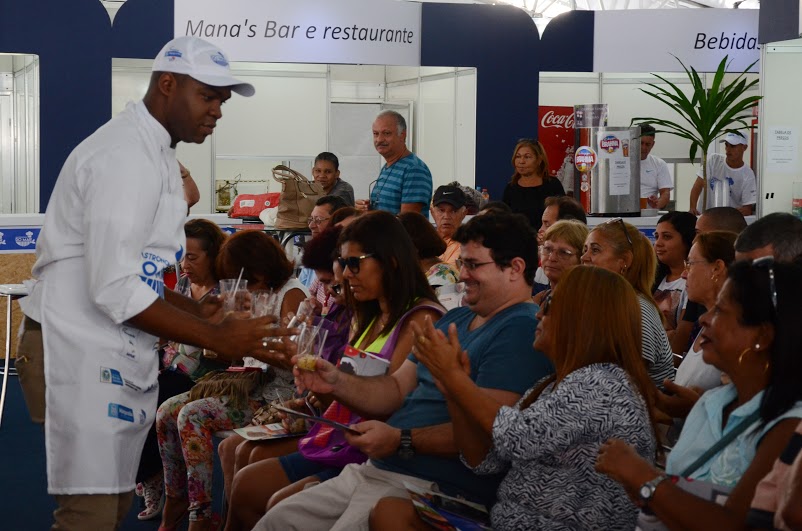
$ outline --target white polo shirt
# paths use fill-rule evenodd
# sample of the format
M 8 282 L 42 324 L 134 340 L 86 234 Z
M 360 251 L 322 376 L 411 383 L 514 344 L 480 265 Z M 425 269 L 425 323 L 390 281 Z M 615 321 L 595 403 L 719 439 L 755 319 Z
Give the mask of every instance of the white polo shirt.
M 646 198 L 653 195 L 659 197 L 659 190 L 667 188 L 672 190 L 674 187 L 673 180 L 669 171 L 667 163 L 664 160 L 649 154 L 646 159 L 641 161 L 641 166 L 640 174 L 641 178 L 640 185 L 640 198 Z

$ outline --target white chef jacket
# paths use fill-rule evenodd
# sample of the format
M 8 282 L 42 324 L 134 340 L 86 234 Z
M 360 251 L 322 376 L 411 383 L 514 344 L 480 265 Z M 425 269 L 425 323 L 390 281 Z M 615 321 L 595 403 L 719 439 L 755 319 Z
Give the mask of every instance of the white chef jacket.
M 141 451 L 156 410 L 158 361 L 154 346 L 157 338 L 124 323 L 163 296 L 163 268 L 181 258 L 185 245 L 183 226 L 188 208 L 183 198 L 179 167 L 169 134 L 140 101 L 132 104 L 76 147 L 64 164 L 50 200 L 37 247 L 37 260 L 32 271 L 36 281 L 29 296 L 20 301 L 24 313 L 42 324 L 46 389 L 46 445 L 49 494 L 86 494 L 119 493 L 133 490 Z

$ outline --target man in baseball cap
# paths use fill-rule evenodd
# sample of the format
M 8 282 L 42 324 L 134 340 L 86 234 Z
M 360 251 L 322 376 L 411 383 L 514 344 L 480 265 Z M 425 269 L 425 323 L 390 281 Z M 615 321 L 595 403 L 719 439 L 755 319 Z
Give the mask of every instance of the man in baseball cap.
M 756 180 L 754 172 L 744 161 L 744 154 L 748 145 L 746 136 L 737 132 L 730 132 L 720 141 L 725 147 L 725 154 L 715 153 L 709 154 L 707 160 L 708 195 L 707 208 L 718 206 L 729 206 L 737 208 L 744 216 L 752 214 L 756 201 Z M 690 195 L 690 211 L 698 216 L 703 210 L 700 197 L 704 186 L 701 166 L 698 172 L 698 177 L 693 186 Z M 712 192 L 717 185 L 718 180 L 722 189 L 729 192 L 723 200 L 729 204 L 714 204 L 714 196 Z
M 439 234 L 447 244 L 446 251 L 439 258 L 444 262 L 455 265 L 460 252 L 460 244 L 452 239 L 454 234 L 461 224 L 466 214 L 465 206 L 467 201 L 466 195 L 459 186 L 445 185 L 437 188 L 433 196 L 431 211 Z
M 160 337 L 207 348 L 226 361 L 269 350 L 263 336 L 285 335 L 282 328 L 270 329 L 271 318 L 242 320 L 227 318 L 217 324 L 206 320 L 221 308 L 215 296 L 202 304 L 164 288 L 163 268 L 182 260 L 186 247 L 184 232 L 187 208 L 175 148 L 178 142 L 202 143 L 222 116 L 221 105 L 234 92 L 251 96 L 254 88 L 231 77 L 225 55 L 213 45 L 192 37 L 182 37 L 167 44 L 156 59 L 148 90 L 142 101 L 134 102 L 78 145 L 65 161 L 45 213 L 44 224 L 36 247 L 35 280 L 22 306 L 26 316 L 23 339 L 30 353 L 43 362 L 43 374 L 32 375 L 45 407 L 35 415 L 45 420 L 48 492 L 57 498 L 53 529 L 118 529 L 132 502 L 138 460 L 157 409 L 158 358 L 154 346 Z

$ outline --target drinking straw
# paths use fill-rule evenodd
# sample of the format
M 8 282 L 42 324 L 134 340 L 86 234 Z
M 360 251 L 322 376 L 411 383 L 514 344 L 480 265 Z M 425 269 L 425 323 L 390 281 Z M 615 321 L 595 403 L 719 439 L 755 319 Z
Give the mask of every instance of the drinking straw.
M 244 267 L 242 267 L 236 282 L 233 290 L 235 298 L 236 298 L 236 294 L 238 291 L 238 287 L 244 273 Z

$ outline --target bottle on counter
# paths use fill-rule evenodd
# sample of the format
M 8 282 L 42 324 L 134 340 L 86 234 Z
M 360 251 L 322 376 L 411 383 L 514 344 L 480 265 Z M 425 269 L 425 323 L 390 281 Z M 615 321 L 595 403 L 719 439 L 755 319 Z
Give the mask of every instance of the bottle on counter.
M 488 188 L 482 188 L 482 196 L 485 201 L 489 201 L 490 199 L 490 195 L 487 189 Z

